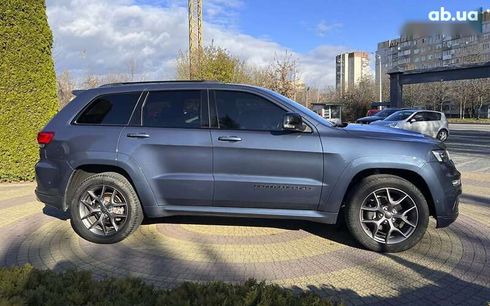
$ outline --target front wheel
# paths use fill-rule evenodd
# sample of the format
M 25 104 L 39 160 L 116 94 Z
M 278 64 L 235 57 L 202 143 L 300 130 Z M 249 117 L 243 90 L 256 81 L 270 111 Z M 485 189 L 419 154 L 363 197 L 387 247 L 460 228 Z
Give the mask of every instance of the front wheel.
M 83 238 L 92 242 L 105 244 L 118 242 L 129 236 L 132 232 L 136 230 L 143 220 L 143 214 L 139 199 L 134 189 L 127 179 L 120 174 L 112 172 L 96 174 L 89 177 L 82 182 L 75 192 L 70 206 L 71 220 L 71 224 L 74 230 Z
M 426 199 L 416 186 L 401 177 L 390 175 L 373 175 L 362 179 L 353 190 L 351 195 L 348 199 L 346 210 L 346 224 L 355 239 L 368 249 L 380 252 L 399 252 L 411 248 L 422 238 L 428 226 L 429 210 Z

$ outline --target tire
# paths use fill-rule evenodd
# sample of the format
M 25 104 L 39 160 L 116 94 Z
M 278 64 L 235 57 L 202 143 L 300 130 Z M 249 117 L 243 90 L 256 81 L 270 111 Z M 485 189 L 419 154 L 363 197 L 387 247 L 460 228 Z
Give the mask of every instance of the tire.
M 141 205 L 138 197 L 133 187 L 130 183 L 123 175 L 113 172 L 104 172 L 106 173 L 95 174 L 82 181 L 76 190 L 70 204 L 71 224 L 76 233 L 83 238 L 91 242 L 102 244 L 109 244 L 118 242 L 124 239 L 137 229 L 144 217 Z
M 355 239 L 367 249 L 379 252 L 398 252 L 406 250 L 412 247 L 421 240 L 427 229 L 429 217 L 429 209 L 428 204 L 424 196 L 416 186 L 403 178 L 393 175 L 370 175 L 363 179 L 351 190 L 351 194 L 346 201 L 345 218 L 347 227 Z M 402 200 L 397 206 L 393 204 Z M 390 232 L 393 227 L 398 228 L 398 232 L 395 228 Z
M 439 131 L 437 135 L 437 139 L 443 142 L 445 142 L 448 138 L 449 134 L 447 130 L 445 129 L 443 129 Z

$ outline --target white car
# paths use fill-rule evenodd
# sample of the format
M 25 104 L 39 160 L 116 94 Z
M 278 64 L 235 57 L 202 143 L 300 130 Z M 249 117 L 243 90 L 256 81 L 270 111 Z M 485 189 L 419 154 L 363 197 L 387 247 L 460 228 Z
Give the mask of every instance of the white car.
M 449 135 L 448 123 L 444 113 L 435 111 L 425 110 L 401 110 L 392 114 L 383 120 L 374 122 L 371 124 L 414 131 L 436 138 L 442 141 L 446 141 Z

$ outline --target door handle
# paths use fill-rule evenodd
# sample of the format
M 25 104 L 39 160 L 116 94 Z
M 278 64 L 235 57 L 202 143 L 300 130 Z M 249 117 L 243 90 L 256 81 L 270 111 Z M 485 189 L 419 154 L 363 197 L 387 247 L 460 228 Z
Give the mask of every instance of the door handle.
M 234 136 L 221 136 L 217 138 L 219 139 L 217 140 L 221 141 L 234 142 L 238 142 L 242 140 L 240 137 Z
M 127 137 L 134 138 L 148 138 L 151 136 L 148 134 L 143 132 L 141 133 L 129 133 L 128 132 Z

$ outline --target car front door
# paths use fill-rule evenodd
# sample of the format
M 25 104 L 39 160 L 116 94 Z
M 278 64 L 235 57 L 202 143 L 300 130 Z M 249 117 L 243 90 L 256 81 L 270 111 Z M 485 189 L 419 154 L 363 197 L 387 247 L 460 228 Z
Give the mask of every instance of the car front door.
M 121 133 L 118 156 L 124 155 L 136 163 L 143 173 L 151 188 L 159 205 L 211 205 L 213 192 L 212 159 L 212 144 L 210 136 L 206 90 L 171 90 L 167 91 L 151 91 L 133 117 L 131 126 L 126 127 Z M 154 203 L 142 203 L 148 205 Z
M 213 170 L 215 181 L 214 206 L 283 209 L 317 209 L 322 188 L 323 170 L 322 144 L 317 131 L 309 126 L 305 132 L 287 132 L 282 130 L 282 119 L 287 110 L 274 102 L 254 93 L 235 91 L 218 90 L 210 92 L 211 125 L 216 128 L 211 130 L 213 146 Z
M 408 120 L 408 129 L 417 132 L 424 134 L 427 134 L 428 128 L 429 128 L 427 118 L 426 112 L 415 112 Z

